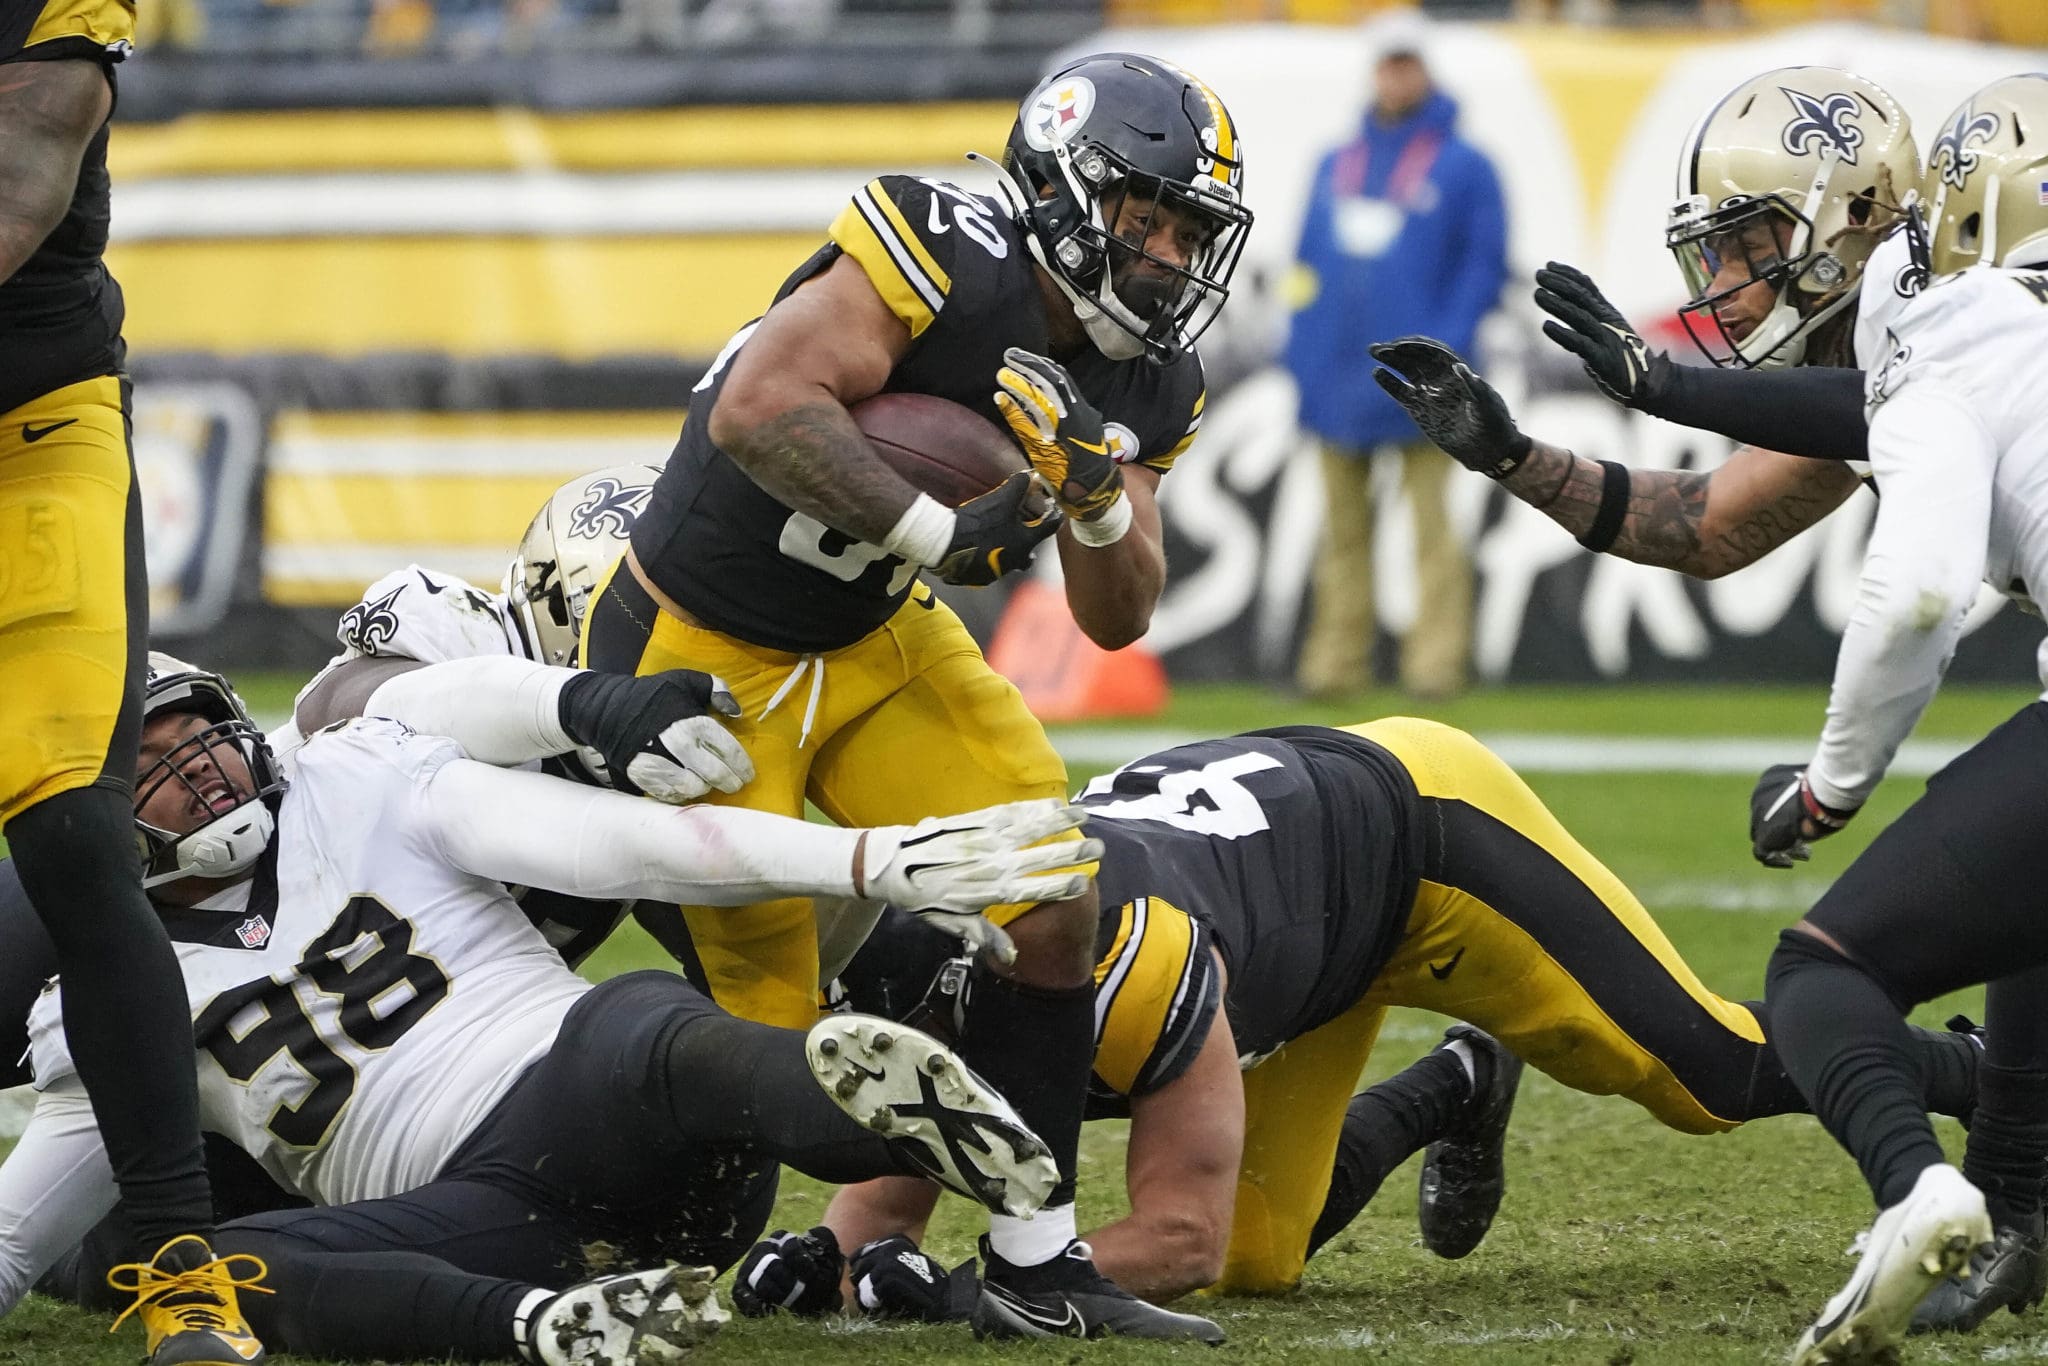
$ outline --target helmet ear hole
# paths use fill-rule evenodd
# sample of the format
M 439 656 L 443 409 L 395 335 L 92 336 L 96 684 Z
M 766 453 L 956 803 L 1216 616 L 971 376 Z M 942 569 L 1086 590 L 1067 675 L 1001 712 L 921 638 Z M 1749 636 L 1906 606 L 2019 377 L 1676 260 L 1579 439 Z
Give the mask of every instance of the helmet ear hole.
M 1852 225 L 1860 227 L 1868 224 L 1876 205 L 1877 187 L 1869 186 L 1853 193 L 1847 206 L 1847 218 Z
M 1964 217 L 1958 226 L 1957 237 L 1957 249 L 1963 252 L 1970 253 L 1980 251 L 1982 244 L 1982 212 L 1972 212 Z

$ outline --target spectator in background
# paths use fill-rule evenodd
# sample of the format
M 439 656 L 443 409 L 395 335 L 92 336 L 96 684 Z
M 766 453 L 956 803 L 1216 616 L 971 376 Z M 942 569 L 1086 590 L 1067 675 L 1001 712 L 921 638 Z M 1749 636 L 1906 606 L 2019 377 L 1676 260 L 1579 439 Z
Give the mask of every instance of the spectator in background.
M 1418 12 L 1402 9 L 1367 27 L 1375 96 L 1356 139 L 1333 150 L 1320 162 L 1303 225 L 1297 268 L 1299 305 L 1285 359 L 1299 385 L 1301 425 L 1320 441 L 1328 504 L 1324 549 L 1318 563 L 1312 622 L 1297 673 L 1301 689 L 1313 696 L 1349 695 L 1369 687 L 1375 616 L 1372 565 L 1372 458 L 1398 459 L 1415 520 L 1420 596 L 1418 619 L 1401 646 L 1400 682 L 1416 697 L 1444 697 L 1463 688 L 1470 646 L 1471 564 L 1447 517 L 1444 493 L 1451 461 L 1420 435 L 1403 410 L 1370 380 L 1369 343 L 1416 332 L 1439 338 L 1469 354 L 1479 321 L 1495 305 L 1507 277 L 1504 206 L 1495 170 L 1483 154 L 1455 134 L 1456 103 L 1434 86 L 1426 61 L 1427 23 Z

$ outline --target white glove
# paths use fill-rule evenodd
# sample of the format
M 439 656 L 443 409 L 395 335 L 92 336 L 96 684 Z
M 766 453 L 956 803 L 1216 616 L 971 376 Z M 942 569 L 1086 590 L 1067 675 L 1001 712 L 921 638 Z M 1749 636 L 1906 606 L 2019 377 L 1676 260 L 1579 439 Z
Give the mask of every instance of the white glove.
M 892 902 L 1004 963 L 1014 960 L 1015 950 L 1005 932 L 981 914 L 990 905 L 1062 901 L 1082 894 L 1091 877 L 1074 866 L 1099 860 L 1104 848 L 1099 840 L 1037 842 L 1080 826 L 1087 812 L 1056 798 L 1007 804 L 957 816 L 928 818 L 913 826 L 878 827 L 867 831 L 860 853 L 856 895 Z
M 627 767 L 627 779 L 644 794 L 669 803 L 685 803 L 700 798 L 713 789 L 730 794 L 755 777 L 752 762 L 738 739 L 715 716 L 697 716 L 674 722 L 657 736 L 658 750 L 650 748 L 633 757 Z
M 751 761 L 740 742 L 718 718 L 740 716 L 740 709 L 722 680 L 706 673 L 678 669 L 639 678 L 579 671 L 560 690 L 559 705 L 562 730 L 577 745 L 586 765 L 617 789 L 674 804 L 696 800 L 712 790 L 734 792 L 755 775 Z M 591 750 L 601 762 L 590 765 Z

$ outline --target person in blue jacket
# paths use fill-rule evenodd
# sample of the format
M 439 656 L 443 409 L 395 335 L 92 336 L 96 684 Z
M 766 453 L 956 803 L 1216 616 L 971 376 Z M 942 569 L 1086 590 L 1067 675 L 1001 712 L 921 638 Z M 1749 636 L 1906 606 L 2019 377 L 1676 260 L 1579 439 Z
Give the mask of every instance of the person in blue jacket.
M 1399 682 L 1412 695 L 1427 698 L 1453 694 L 1464 685 L 1470 645 L 1471 562 L 1445 514 L 1445 487 L 1451 462 L 1419 433 L 1402 408 L 1370 381 L 1369 344 L 1409 334 L 1435 335 L 1469 355 L 1480 319 L 1495 306 L 1507 277 L 1505 212 L 1498 178 L 1488 158 L 1456 133 L 1457 105 L 1434 84 L 1425 60 L 1426 24 L 1414 11 L 1395 11 L 1370 26 L 1374 98 L 1355 139 L 1332 150 L 1320 162 L 1303 224 L 1296 276 L 1299 298 L 1285 359 L 1300 388 L 1299 423 L 1319 441 L 1328 499 L 1325 545 L 1317 569 L 1312 620 L 1298 668 L 1298 684 L 1310 696 L 1346 696 L 1368 688 L 1375 622 L 1372 574 L 1372 457 L 1398 459 L 1415 520 L 1420 601 L 1418 619 L 1402 644 Z

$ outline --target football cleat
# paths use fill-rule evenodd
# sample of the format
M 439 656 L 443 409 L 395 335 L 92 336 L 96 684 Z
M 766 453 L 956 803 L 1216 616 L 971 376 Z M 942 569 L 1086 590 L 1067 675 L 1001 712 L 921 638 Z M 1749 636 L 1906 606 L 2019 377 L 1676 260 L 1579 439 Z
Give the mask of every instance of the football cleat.
M 819 1021 L 806 1036 L 806 1056 L 815 1078 L 839 1107 L 862 1126 L 884 1136 L 924 1174 L 993 1211 L 1027 1219 L 1044 1204 L 1060 1177 L 1050 1150 L 1005 1099 L 934 1038 L 910 1027 L 867 1015 L 835 1015 Z
M 1974 1331 L 2003 1307 L 2018 1315 L 2040 1303 L 2048 1292 L 2048 1255 L 2044 1255 L 2043 1220 L 2038 1212 L 2026 1228 L 1999 1227 L 1993 1243 L 1974 1252 L 1964 1277 L 1942 1281 L 1915 1312 L 1910 1328 L 1913 1333 Z
M 1983 1194 L 1952 1166 L 1937 1163 L 1923 1171 L 1906 1199 L 1883 1210 L 1861 1240 L 1861 1258 L 1855 1273 L 1802 1336 L 1792 1356 L 1793 1366 L 1891 1366 L 1917 1308 L 1945 1277 L 1968 1274 L 1973 1250 L 1994 1240 Z
M 1075 1239 L 1063 1253 L 1044 1263 L 1019 1268 L 994 1253 L 985 1236 L 980 1244 L 985 1266 L 980 1292 L 970 1320 L 976 1339 L 1116 1336 L 1220 1345 L 1226 1340 L 1223 1330 L 1208 1318 L 1161 1309 L 1124 1291 L 1095 1268 L 1088 1244 Z
M 1493 1037 L 1471 1025 L 1459 1023 L 1446 1030 L 1445 1044 L 1462 1041 L 1470 1047 L 1477 1065 L 1474 1089 L 1465 1111 L 1452 1129 L 1426 1149 L 1419 1179 L 1418 1221 L 1424 1244 L 1440 1258 L 1461 1259 L 1476 1248 L 1489 1230 L 1504 1193 L 1504 1140 L 1525 1065 Z
M 240 1290 L 274 1293 L 259 1284 L 269 1272 L 261 1259 L 243 1253 L 217 1259 L 203 1237 L 186 1234 L 163 1245 L 149 1262 L 112 1266 L 106 1277 L 109 1287 L 137 1298 L 113 1321 L 115 1329 L 132 1314 L 139 1315 L 145 1331 L 149 1366 L 247 1366 L 267 1360 L 265 1350 L 242 1316 L 237 1299 Z
M 523 1335 L 543 1366 L 664 1366 L 684 1360 L 696 1346 L 711 1338 L 730 1317 L 713 1293 L 714 1267 L 667 1267 L 592 1280 L 567 1290 L 542 1306 Z

